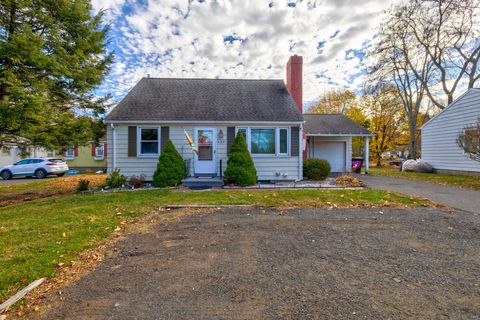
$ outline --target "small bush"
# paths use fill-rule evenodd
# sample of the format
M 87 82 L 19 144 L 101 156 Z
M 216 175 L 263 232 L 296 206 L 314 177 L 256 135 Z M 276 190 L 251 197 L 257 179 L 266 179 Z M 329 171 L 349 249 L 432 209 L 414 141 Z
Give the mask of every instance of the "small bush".
M 116 170 L 115 168 L 109 176 L 107 176 L 106 183 L 108 187 L 113 188 L 118 188 L 125 184 L 127 180 L 127 178 L 123 175 L 120 173 L 120 169 L 117 168 Z
M 244 135 L 239 132 L 232 143 L 231 148 L 228 155 L 227 168 L 224 174 L 225 181 L 242 186 L 247 186 L 256 184 L 257 180 L 257 173 L 252 159 L 248 149 Z
M 144 185 L 145 178 L 146 178 L 144 174 L 142 174 L 138 176 L 131 176 L 128 181 L 128 184 L 133 187 L 136 188 L 142 188 Z
M 89 185 L 90 181 L 86 179 L 80 179 L 78 182 L 76 190 L 79 192 L 86 191 L 89 189 Z
M 170 187 L 178 185 L 185 176 L 185 164 L 183 159 L 176 149 L 172 142 L 169 140 L 166 145 L 159 159 L 156 170 L 153 176 L 153 185 L 157 187 Z
M 315 180 L 323 180 L 329 176 L 331 169 L 330 165 L 328 161 L 323 159 L 310 158 L 305 160 L 304 159 L 303 168 L 303 173 L 304 177 Z

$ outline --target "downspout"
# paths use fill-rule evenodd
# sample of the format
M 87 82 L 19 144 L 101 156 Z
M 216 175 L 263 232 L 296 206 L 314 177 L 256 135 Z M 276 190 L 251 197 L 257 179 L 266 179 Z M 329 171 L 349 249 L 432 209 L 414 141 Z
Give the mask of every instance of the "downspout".
M 116 167 L 116 138 L 115 127 L 113 123 L 110 124 L 110 125 L 112 132 L 112 172 Z

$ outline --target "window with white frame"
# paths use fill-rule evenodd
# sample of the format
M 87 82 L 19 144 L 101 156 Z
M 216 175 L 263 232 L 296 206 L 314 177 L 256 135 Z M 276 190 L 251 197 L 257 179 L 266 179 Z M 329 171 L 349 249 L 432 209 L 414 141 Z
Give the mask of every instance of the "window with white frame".
M 154 156 L 159 155 L 160 145 L 160 135 L 158 127 L 139 127 L 137 137 L 138 135 L 138 148 L 137 148 L 139 156 Z
M 74 147 L 70 147 L 66 149 L 65 154 L 65 159 L 74 159 Z
M 104 144 L 100 144 L 95 147 L 95 159 L 103 159 L 104 157 Z
M 290 136 L 289 132 L 290 128 L 286 127 L 239 127 L 237 130 L 245 135 L 248 148 L 252 155 L 253 156 L 288 156 L 290 152 Z
M 278 149 L 277 154 L 280 155 L 288 155 L 289 153 L 289 128 L 278 128 Z

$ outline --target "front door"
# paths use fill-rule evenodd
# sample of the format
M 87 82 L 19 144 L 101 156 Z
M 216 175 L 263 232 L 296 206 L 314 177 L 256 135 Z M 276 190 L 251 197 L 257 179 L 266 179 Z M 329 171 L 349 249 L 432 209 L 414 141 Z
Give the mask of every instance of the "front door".
M 209 127 L 195 127 L 195 143 L 198 148 L 198 154 L 195 154 L 195 161 L 194 165 L 195 175 L 207 175 L 216 176 L 216 129 Z

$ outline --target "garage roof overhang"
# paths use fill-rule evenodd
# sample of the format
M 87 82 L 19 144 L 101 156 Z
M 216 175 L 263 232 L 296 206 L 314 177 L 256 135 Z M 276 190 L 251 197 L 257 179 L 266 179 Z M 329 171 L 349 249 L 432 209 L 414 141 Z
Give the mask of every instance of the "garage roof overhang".
M 329 137 L 333 136 L 342 137 L 371 137 L 376 136 L 376 135 L 372 133 L 368 134 L 356 133 L 349 133 L 341 134 L 337 133 L 333 134 L 328 134 L 324 133 L 318 134 L 306 133 L 306 135 L 307 137 L 312 136 L 312 137 L 321 136 Z

